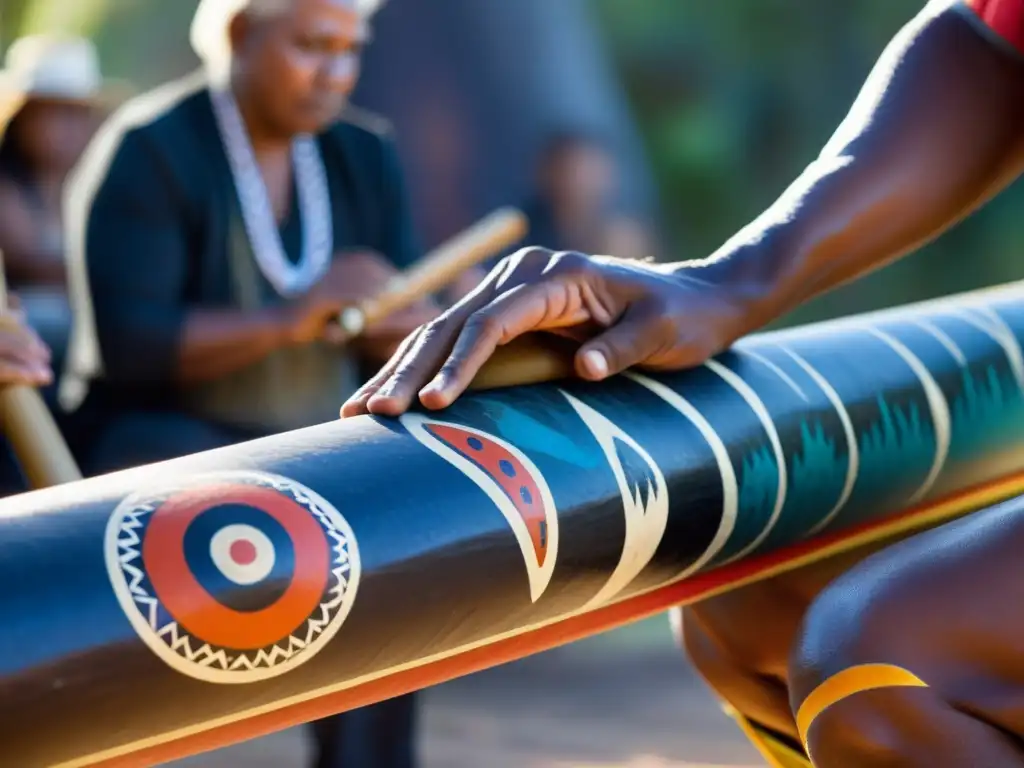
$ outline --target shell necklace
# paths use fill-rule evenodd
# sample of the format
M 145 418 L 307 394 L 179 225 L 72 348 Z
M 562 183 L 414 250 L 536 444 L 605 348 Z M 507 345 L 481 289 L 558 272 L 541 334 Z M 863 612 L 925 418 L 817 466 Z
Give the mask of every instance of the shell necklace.
M 272 208 L 269 195 L 238 105 L 229 88 L 211 89 L 213 109 L 238 196 L 244 225 L 255 260 L 261 272 L 280 295 L 288 299 L 305 292 L 325 274 L 331 262 L 333 244 L 332 213 L 326 171 L 314 136 L 303 134 L 293 138 L 291 149 L 302 234 L 302 249 L 298 263 L 293 263 L 286 255 Z

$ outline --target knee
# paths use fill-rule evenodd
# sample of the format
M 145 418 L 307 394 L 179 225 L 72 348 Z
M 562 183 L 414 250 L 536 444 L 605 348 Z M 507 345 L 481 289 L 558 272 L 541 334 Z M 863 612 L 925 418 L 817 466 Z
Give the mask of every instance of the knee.
M 886 765 L 896 746 L 890 706 L 903 697 L 893 690 L 926 687 L 916 670 L 914 648 L 920 645 L 912 614 L 913 603 L 900 581 L 880 568 L 857 568 L 823 590 L 809 608 L 792 651 L 789 668 L 790 702 L 801 738 L 812 753 L 863 757 L 875 765 Z
M 705 680 L 708 685 L 720 695 L 734 686 L 737 679 L 746 677 L 750 674 L 745 667 L 736 662 L 735 657 L 724 648 L 721 641 L 711 629 L 701 622 L 698 615 L 689 610 L 681 609 L 679 613 L 677 635 L 680 643 L 692 667 Z
M 766 647 L 762 644 L 746 645 L 735 640 L 736 627 L 720 626 L 695 610 L 685 609 L 682 613 L 682 620 L 679 635 L 684 650 L 692 667 L 716 695 L 747 715 L 752 717 L 751 707 L 759 711 L 764 708 L 774 709 L 779 716 L 788 717 L 784 689 L 776 682 L 777 678 L 764 671 L 777 666 L 770 663 L 769 658 L 773 655 L 785 662 L 785 651 Z
M 907 594 L 906 585 L 888 569 L 869 560 L 836 579 L 818 594 L 805 613 L 789 658 L 789 674 L 794 706 L 824 682 L 847 669 L 863 665 L 912 662 L 907 653 L 917 645 L 914 597 Z
M 864 765 L 882 768 L 923 764 L 909 759 L 914 749 L 915 742 L 922 734 L 909 730 L 903 708 L 895 706 L 901 697 L 892 691 L 875 691 L 844 700 L 825 710 L 816 718 L 810 731 L 801 735 L 806 752 L 816 766 L 829 766 L 833 768 L 859 768 Z

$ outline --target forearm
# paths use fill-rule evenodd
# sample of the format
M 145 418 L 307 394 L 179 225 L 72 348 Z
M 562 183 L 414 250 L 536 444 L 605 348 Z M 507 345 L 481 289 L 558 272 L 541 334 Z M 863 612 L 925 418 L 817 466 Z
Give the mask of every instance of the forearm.
M 253 312 L 197 309 L 190 312 L 186 318 L 178 353 L 177 374 L 180 384 L 191 384 L 218 379 L 257 362 L 276 350 L 289 344 L 287 328 L 280 312 L 272 308 Z
M 1019 95 L 1024 84 L 1023 66 L 979 36 L 957 12 L 946 11 L 916 20 L 899 34 L 880 60 L 843 124 L 819 156 L 770 208 L 704 262 L 710 279 L 734 284 L 750 301 L 752 330 L 821 293 L 894 260 L 940 234 L 1015 179 L 1023 168 L 1024 112 Z M 692 263 L 682 265 L 692 275 Z

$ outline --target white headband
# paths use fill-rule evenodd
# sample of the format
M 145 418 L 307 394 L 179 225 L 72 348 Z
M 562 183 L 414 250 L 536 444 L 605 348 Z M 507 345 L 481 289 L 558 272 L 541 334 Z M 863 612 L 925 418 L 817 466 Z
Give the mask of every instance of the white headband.
M 233 19 L 242 12 L 261 16 L 268 16 L 287 11 L 294 0 L 200 0 L 191 24 L 189 37 L 192 48 L 202 61 L 208 66 L 223 66 L 231 53 L 228 38 L 228 29 Z M 354 0 L 356 10 L 366 18 L 372 16 L 385 0 Z

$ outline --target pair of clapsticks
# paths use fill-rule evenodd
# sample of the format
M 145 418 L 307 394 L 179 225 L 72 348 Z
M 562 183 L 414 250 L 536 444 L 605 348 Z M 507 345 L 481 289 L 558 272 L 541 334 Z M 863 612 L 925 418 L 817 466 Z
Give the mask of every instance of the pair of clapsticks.
M 339 316 L 339 323 L 347 339 L 355 338 L 369 325 L 410 306 L 445 287 L 468 269 L 522 240 L 527 233 L 528 223 L 523 213 L 514 208 L 500 208 L 432 251 L 414 266 L 399 275 L 382 293 L 360 305 L 345 309 Z M 487 389 L 563 378 L 571 372 L 571 355 L 567 356 L 559 339 L 528 335 L 498 349 L 470 384 L 472 389 Z

